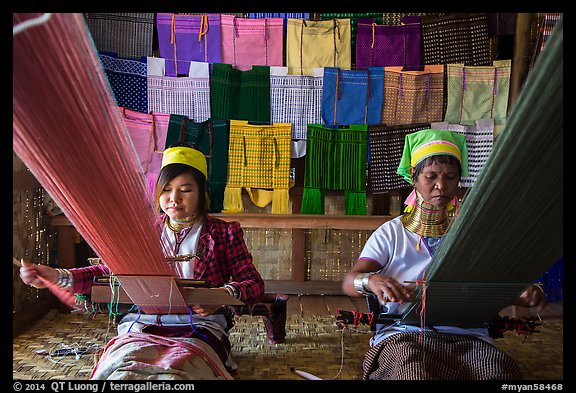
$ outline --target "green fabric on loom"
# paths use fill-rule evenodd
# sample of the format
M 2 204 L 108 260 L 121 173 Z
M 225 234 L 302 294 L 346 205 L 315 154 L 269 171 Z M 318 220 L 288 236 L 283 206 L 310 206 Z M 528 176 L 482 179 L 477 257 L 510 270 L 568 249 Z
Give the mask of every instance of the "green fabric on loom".
M 461 210 L 435 254 L 432 262 L 426 272 L 427 281 L 425 311 L 426 322 L 430 324 L 454 324 L 464 326 L 479 326 L 509 304 L 528 284 L 533 283 L 555 263 L 563 253 L 563 18 L 557 23 L 544 50 L 529 74 L 507 120 L 506 125 L 476 181 L 461 206 Z M 416 303 L 403 319 L 403 323 L 420 324 L 419 307 Z M 421 287 L 417 287 L 417 296 L 421 296 Z
M 368 125 L 351 125 L 340 128 L 327 127 L 320 124 L 308 124 L 307 133 L 307 152 L 305 160 L 304 185 L 301 214 L 324 214 L 324 194 L 318 190 L 346 190 L 345 207 L 346 214 L 367 214 L 366 201 L 367 132 Z
M 241 71 L 235 68 L 231 64 L 215 63 L 212 69 L 210 81 L 211 114 L 213 118 L 224 119 L 246 120 L 258 123 L 270 123 L 271 110 L 270 87 L 270 68 L 266 66 L 253 66 L 251 70 Z
M 210 207 L 209 212 L 220 212 L 223 208 L 224 191 L 227 179 L 229 132 L 229 125 L 226 120 L 210 119 L 200 123 L 196 123 L 185 116 L 172 114 L 170 117 L 166 141 L 166 148 L 178 141 L 190 143 L 195 143 L 200 151 L 206 156 L 208 167 L 208 178 L 210 202 Z M 217 157 L 213 161 L 212 157 Z

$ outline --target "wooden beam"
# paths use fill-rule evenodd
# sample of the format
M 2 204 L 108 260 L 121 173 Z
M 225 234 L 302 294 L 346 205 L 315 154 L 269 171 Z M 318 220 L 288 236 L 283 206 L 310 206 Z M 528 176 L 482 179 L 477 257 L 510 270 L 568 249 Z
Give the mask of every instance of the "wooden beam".
M 534 17 L 534 13 L 517 13 L 515 23 L 514 51 L 511 72 L 510 89 L 508 109 L 508 113 L 510 113 L 518 97 L 529 70 L 530 59 L 531 27 Z
M 214 214 L 212 215 L 227 221 L 238 221 L 243 227 L 252 228 L 272 227 L 275 228 L 328 229 L 374 230 L 387 221 L 393 218 L 392 216 L 348 215 L 327 215 L 305 214 L 272 214 L 245 213 L 241 214 Z
M 361 230 L 374 230 L 385 222 L 394 218 L 393 216 L 385 215 L 326 215 L 304 214 L 274 214 L 248 213 L 234 214 L 216 213 L 211 216 L 227 221 L 237 221 L 245 228 L 266 228 L 295 229 L 338 229 Z M 71 224 L 67 218 L 61 215 L 61 216 L 52 217 L 50 223 L 55 226 L 67 226 Z
M 293 294 L 304 295 L 344 295 L 341 288 L 342 284 L 342 281 L 335 281 L 313 280 L 301 282 L 297 282 L 290 280 L 265 280 L 265 293 L 279 293 L 293 295 Z

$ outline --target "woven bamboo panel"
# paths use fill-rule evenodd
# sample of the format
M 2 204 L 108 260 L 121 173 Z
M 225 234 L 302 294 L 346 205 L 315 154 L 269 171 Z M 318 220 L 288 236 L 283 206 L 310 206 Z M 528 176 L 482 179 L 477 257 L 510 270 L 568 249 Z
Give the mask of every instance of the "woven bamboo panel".
M 349 271 L 357 259 L 363 247 L 372 231 L 352 230 L 312 229 L 306 231 L 306 264 L 308 268 L 307 278 L 311 280 L 317 280 L 338 281 L 344 278 L 345 273 Z M 345 214 L 344 194 L 325 195 L 325 210 L 326 214 Z M 368 211 L 372 210 L 371 203 L 373 198 L 367 197 Z
M 258 228 L 244 228 L 245 240 L 247 246 L 253 257 L 253 262 L 263 279 L 268 280 L 287 280 L 291 279 L 292 242 L 292 229 Z
M 46 225 L 44 204 L 45 192 L 37 183 L 19 158 L 13 153 L 13 174 L 14 178 L 13 197 L 13 256 L 18 259 L 24 258 L 35 263 L 49 263 L 51 259 L 50 251 L 55 243 L 55 231 Z M 45 296 L 46 290 L 38 290 L 34 288 L 25 286 L 20 280 L 18 267 L 13 266 L 13 311 L 17 311 L 29 304 L 33 303 L 41 296 Z
M 305 240 L 307 275 L 308 280 L 318 280 L 337 281 L 342 280 L 346 272 L 353 266 L 372 231 L 321 229 L 307 229 L 305 233 Z M 244 228 L 245 241 L 253 256 L 254 264 L 264 279 L 271 280 L 291 280 L 292 260 L 292 230 L 288 229 L 260 228 Z M 325 195 L 325 211 L 327 215 L 344 214 L 344 194 Z M 269 213 L 270 206 L 259 208 L 252 203 L 246 193 L 242 193 L 246 213 Z M 367 198 L 369 211 L 371 208 L 372 198 Z
M 352 267 L 358 258 L 363 247 L 372 231 L 344 230 L 318 229 L 306 230 L 306 258 L 309 269 L 309 280 L 316 280 L 338 281 L 343 280 L 344 276 Z

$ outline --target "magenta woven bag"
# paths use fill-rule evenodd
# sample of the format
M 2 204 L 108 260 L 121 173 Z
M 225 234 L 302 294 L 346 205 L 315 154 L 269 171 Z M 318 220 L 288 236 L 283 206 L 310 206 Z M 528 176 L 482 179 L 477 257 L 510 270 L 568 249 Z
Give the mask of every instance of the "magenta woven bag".
M 243 71 L 251 69 L 252 65 L 275 66 L 283 66 L 283 18 L 242 18 L 231 15 L 222 14 L 221 19 L 221 62 L 232 65 L 236 68 Z
M 358 20 L 356 40 L 356 69 L 367 69 L 368 67 L 391 66 L 403 66 L 405 71 L 418 71 L 423 69 L 421 35 L 421 25 L 419 16 L 406 16 L 402 18 L 402 25 L 377 25 L 372 18 L 362 18 Z

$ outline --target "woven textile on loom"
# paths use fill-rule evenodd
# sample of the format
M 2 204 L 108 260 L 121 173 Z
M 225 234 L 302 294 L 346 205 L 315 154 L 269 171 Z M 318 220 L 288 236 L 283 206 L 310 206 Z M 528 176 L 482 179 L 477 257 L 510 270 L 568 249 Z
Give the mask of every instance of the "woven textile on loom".
M 227 120 L 211 119 L 199 123 L 180 115 L 170 115 L 170 119 L 166 138 L 165 149 L 177 142 L 186 142 L 196 144 L 201 152 L 205 155 L 207 163 L 208 178 L 210 202 L 210 212 L 220 212 L 223 208 L 224 191 L 227 179 L 229 126 Z
M 153 56 L 154 19 L 154 13 L 87 13 L 86 22 L 95 45 L 100 51 L 113 52 L 118 54 L 118 56 L 128 58 L 138 58 L 142 56 Z
M 192 15 L 168 13 L 156 13 L 156 24 L 158 35 L 159 56 L 166 59 L 166 76 L 175 76 L 182 74 L 187 75 L 191 61 L 214 63 L 221 63 L 221 43 L 220 14 L 212 14 Z
M 289 214 L 289 187 L 290 151 L 292 128 L 291 123 L 274 123 L 270 125 L 259 125 L 251 124 L 247 121 L 235 120 L 230 120 L 230 128 L 228 162 L 228 174 L 224 197 L 224 213 L 238 213 L 244 211 L 242 199 L 242 188 L 246 189 L 252 200 L 257 206 L 264 207 L 271 203 L 271 214 Z
M 332 125 L 341 124 L 376 124 L 380 123 L 382 104 L 384 71 L 384 67 L 371 67 L 366 70 L 344 70 L 332 67 L 325 67 L 322 96 L 322 117 L 323 123 Z
M 479 175 L 492 150 L 494 139 L 494 120 L 489 118 L 476 120 L 474 125 L 467 126 L 458 124 L 451 124 L 444 122 L 432 123 L 429 128 L 441 130 L 449 130 L 464 135 L 466 138 L 468 160 L 469 176 L 461 177 L 459 187 L 472 187 L 476 179 Z
M 211 117 L 210 104 L 210 83 L 209 64 L 201 62 L 190 62 L 190 67 L 187 71 L 188 77 L 173 77 L 165 75 L 166 67 L 166 59 L 160 58 L 148 57 L 147 61 L 148 69 L 148 111 L 182 115 L 186 116 L 199 122 L 204 121 Z
M 311 75 L 288 75 L 288 67 L 270 67 L 271 122 L 287 122 L 292 123 L 292 158 L 304 157 L 306 149 L 307 124 L 316 124 L 322 122 L 321 110 L 324 68 L 315 68 Z
M 335 67 L 351 70 L 351 26 L 350 19 L 335 19 L 320 21 L 314 21 L 301 19 L 289 18 L 287 22 L 286 45 L 286 64 L 290 74 L 305 75 L 310 75 L 314 67 Z
M 345 213 L 352 215 L 367 215 L 366 186 L 367 137 L 368 125 L 353 125 L 338 127 L 332 127 L 319 124 L 308 124 L 307 152 L 305 160 L 304 187 L 300 214 L 324 214 L 324 190 L 345 190 Z
M 251 70 L 243 71 L 236 69 L 230 64 L 217 63 L 212 65 L 212 71 L 210 77 L 210 97 L 212 117 L 216 119 L 226 119 L 247 120 L 251 122 L 270 123 L 271 110 L 270 87 L 270 66 L 253 66 Z
M 170 115 L 168 114 L 154 112 L 150 114 L 144 113 L 123 108 L 119 108 L 122 117 L 127 128 L 136 151 L 143 172 L 146 176 L 148 182 L 149 188 L 153 195 L 158 174 L 160 170 Z
M 444 65 L 426 65 L 423 71 L 403 71 L 401 67 L 384 67 L 384 90 L 383 104 L 380 123 L 390 125 L 411 124 L 416 123 L 440 121 L 444 121 Z
M 368 185 L 372 193 L 382 193 L 397 189 L 409 187 L 409 185 L 402 176 L 398 175 L 396 171 L 400 163 L 404 147 L 404 141 L 406 135 L 420 130 L 432 128 L 430 123 L 418 123 L 420 124 L 400 125 L 391 126 L 381 125 L 369 125 L 368 130 L 369 151 L 368 174 Z
M 463 202 L 458 216 L 443 240 L 426 272 L 425 310 L 424 317 L 427 324 L 436 324 L 462 326 L 480 326 L 509 304 L 529 285 L 533 283 L 563 255 L 563 107 L 563 23 L 561 18 L 551 35 L 546 48 L 527 77 L 514 108 L 485 165 Z M 409 323 L 420 324 L 419 306 L 415 305 L 403 320 Z M 417 287 L 415 294 L 424 301 L 421 287 Z M 474 313 L 469 307 L 474 304 Z
M 100 52 L 99 57 L 118 106 L 145 113 L 148 111 L 147 72 L 147 64 L 146 57 L 135 59 L 118 57 L 117 54 L 109 52 Z

